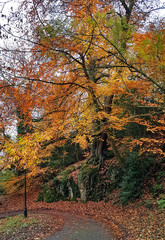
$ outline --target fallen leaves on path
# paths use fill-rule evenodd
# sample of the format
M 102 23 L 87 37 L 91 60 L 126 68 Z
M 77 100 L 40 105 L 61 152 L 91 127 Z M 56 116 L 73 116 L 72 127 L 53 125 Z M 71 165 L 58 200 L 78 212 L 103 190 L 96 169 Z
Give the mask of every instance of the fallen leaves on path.
M 39 202 L 35 202 L 39 192 L 39 190 L 27 194 L 27 204 L 28 210 L 43 209 L 51 209 L 52 212 L 59 211 L 65 211 L 73 214 L 77 214 L 83 216 L 89 216 L 94 218 L 108 225 L 112 229 L 118 237 L 115 239 L 121 239 L 124 235 L 123 239 L 136 240 L 151 240 L 149 239 L 160 240 L 165 239 L 165 227 L 164 212 L 158 212 L 157 208 L 153 206 L 154 207 L 150 209 L 145 206 L 141 204 L 140 200 L 123 207 L 121 205 L 113 204 L 111 200 L 107 203 L 103 201 L 97 203 L 93 202 L 81 203 L 79 199 L 78 202 L 65 201 L 61 201 L 52 203 Z M 6 212 L 19 210 L 23 210 L 24 206 L 24 197 L 21 193 L 16 195 L 4 196 L 1 199 L 2 204 L 0 207 L 0 212 Z

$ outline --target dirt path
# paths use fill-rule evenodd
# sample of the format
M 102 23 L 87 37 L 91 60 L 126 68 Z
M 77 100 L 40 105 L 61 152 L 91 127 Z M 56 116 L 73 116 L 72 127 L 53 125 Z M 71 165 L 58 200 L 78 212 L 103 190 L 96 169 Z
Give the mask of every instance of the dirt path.
M 35 201 L 39 193 L 39 189 L 36 189 L 36 191 L 30 192 L 27 195 L 27 208 L 29 213 L 38 211 L 41 213 L 52 214 L 55 216 L 63 217 L 66 222 L 69 221 L 67 217 L 72 215 L 81 217 L 93 219 L 100 224 L 104 224 L 105 228 L 111 229 L 116 237 L 114 239 L 127 239 L 126 237 L 128 234 L 122 223 L 119 222 L 117 216 L 120 215 L 121 217 L 121 213 L 116 207 L 115 211 L 115 206 L 112 207 L 104 202 L 94 203 L 96 202 L 88 202 L 84 204 L 79 201 L 77 202 L 61 201 L 52 203 L 38 202 Z M 0 205 L 0 217 L 5 215 L 10 214 L 10 215 L 16 211 L 19 213 L 23 213 L 24 205 L 24 194 L 16 194 L 14 195 L 5 195 L 0 198 L 2 205 Z M 118 211 L 118 215 L 116 211 L 116 209 Z
M 57 232 L 46 240 L 65 240 L 63 239 L 72 240 L 110 240 L 115 239 L 112 235 L 112 230 L 106 226 L 91 218 L 83 216 L 72 214 L 65 212 L 58 212 L 59 216 L 63 218 L 65 221 L 65 223 L 61 230 Z
M 72 240 L 111 240 L 116 238 L 113 238 L 112 234 L 109 229 L 92 219 L 86 218 L 88 219 L 78 217 L 74 217 L 68 221 L 67 221 L 63 228 L 59 231 L 47 239 L 48 240 L 65 240 L 63 239 Z
M 58 211 L 47 209 L 36 209 L 34 210 L 29 210 L 28 213 L 31 214 L 44 214 L 55 217 L 55 218 L 59 218 L 59 217 L 64 219 L 64 225 L 60 230 L 51 233 L 49 238 L 41 238 L 39 239 L 52 240 L 65 240 L 63 239 L 72 240 L 102 240 L 110 240 L 117 239 L 113 237 L 112 230 L 106 226 L 102 224 L 97 221 L 87 217 L 69 213 L 64 211 Z M 4 218 L 6 216 L 14 216 L 20 214 L 22 214 L 22 211 L 15 211 L 11 212 L 5 213 L 0 213 L 0 219 Z

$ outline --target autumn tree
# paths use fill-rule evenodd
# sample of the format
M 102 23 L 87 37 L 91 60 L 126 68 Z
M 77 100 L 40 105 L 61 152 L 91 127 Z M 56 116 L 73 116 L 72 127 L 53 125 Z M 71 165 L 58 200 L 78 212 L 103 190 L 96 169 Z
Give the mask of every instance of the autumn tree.
M 159 21 L 159 26 L 154 21 L 150 24 L 146 22 L 150 14 L 160 7 L 156 1 L 135 1 L 131 0 L 107 1 L 94 0 L 88 1 L 59 1 L 24 1 L 21 7 L 26 13 L 25 24 L 31 26 L 24 29 L 25 36 L 18 36 L 18 40 L 28 43 L 28 60 L 21 62 L 20 51 L 14 51 L 17 60 L 8 71 L 12 80 L 8 83 L 14 85 L 18 99 L 26 94 L 25 88 L 30 86 L 27 101 L 21 100 L 20 105 L 25 116 L 32 117 L 32 112 L 39 111 L 40 121 L 33 123 L 35 135 L 30 135 L 29 139 L 37 135 L 37 145 L 43 149 L 51 150 L 51 144 L 62 144 L 72 134 L 73 141 L 80 143 L 84 149 L 90 149 L 88 161 L 97 164 L 103 162 L 109 142 L 118 161 L 122 165 L 122 157 L 116 146 L 114 136 L 114 130 L 120 130 L 129 122 L 136 122 L 144 125 L 152 132 L 156 131 L 159 140 L 152 140 L 154 144 L 158 141 L 162 143 L 156 145 L 159 150 L 163 141 L 164 107 L 164 91 L 165 93 L 163 74 L 164 69 L 163 64 L 164 55 L 163 48 L 164 29 L 163 22 Z M 139 140 L 145 142 L 151 147 L 150 141 L 143 139 Z M 138 109 L 149 109 L 149 112 L 138 111 Z M 26 48 L 22 47 L 21 51 L 26 52 Z M 142 144 L 135 140 L 135 144 Z M 156 121 L 160 122 L 156 127 Z M 12 32 L 13 38 L 16 33 Z M 23 89 L 21 94 L 19 88 Z M 144 117 L 149 116 L 149 120 Z M 160 154 L 165 154 L 161 150 Z
M 109 140 L 119 161 L 122 160 L 115 146 L 110 129 L 119 128 L 125 124 L 131 112 L 126 111 L 122 120 L 119 117 L 120 111 L 124 112 L 123 107 L 113 104 L 120 98 L 126 96 L 131 105 L 140 104 L 139 95 L 137 100 L 132 94 L 133 102 L 130 100 L 131 91 L 137 88 L 139 91 L 140 98 L 144 98 L 144 92 L 146 88 L 151 87 L 152 93 L 152 87 L 157 88 L 164 93 L 164 88 L 161 83 L 152 76 L 144 68 L 144 64 L 137 64 L 135 56 L 133 40 L 133 35 L 140 30 L 140 25 L 146 18 L 144 12 L 138 10 L 138 5 L 133 1 L 120 1 L 116 4 L 106 4 L 100 1 L 76 2 L 67 3 L 67 7 L 70 7 L 70 14 L 68 22 L 61 20 L 56 21 L 45 25 L 36 29 L 39 37 L 39 49 L 45 54 L 49 54 L 50 59 L 49 63 L 60 64 L 60 77 L 63 85 L 68 84 L 76 86 L 78 93 L 76 97 L 80 96 L 78 111 L 76 118 L 74 116 L 74 130 L 77 127 L 78 134 L 76 138 L 79 141 L 87 144 L 91 142 L 91 158 L 96 160 L 103 158 L 103 147 L 105 147 L 107 138 L 107 131 L 109 134 Z M 64 81 L 61 70 L 65 73 L 65 81 Z M 86 101 L 80 98 L 86 96 Z M 66 83 L 66 76 L 70 78 Z M 60 60 L 56 58 L 60 55 Z M 71 72 L 69 76 L 66 72 Z M 112 113 L 112 104 L 114 113 Z M 84 128 L 87 130 L 85 134 Z

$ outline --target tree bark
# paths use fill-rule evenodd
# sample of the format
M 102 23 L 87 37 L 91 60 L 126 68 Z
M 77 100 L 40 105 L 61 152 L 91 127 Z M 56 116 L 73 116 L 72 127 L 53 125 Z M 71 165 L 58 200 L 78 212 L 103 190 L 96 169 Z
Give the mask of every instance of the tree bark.
M 107 149 L 107 141 L 108 137 L 107 133 L 109 130 L 106 126 L 108 120 L 105 117 L 102 121 L 97 123 L 98 127 L 98 129 L 101 128 L 102 124 L 104 126 L 104 130 L 99 133 L 98 135 L 94 136 L 94 137 L 91 148 L 91 153 L 89 159 L 88 157 L 88 162 L 101 165 L 103 162 L 106 156 L 105 153 Z M 104 102 L 104 111 L 109 114 L 110 114 L 112 109 L 111 108 L 113 100 L 114 95 L 109 95 L 111 96 L 106 96 Z M 109 139 L 112 149 L 117 160 L 121 165 L 122 163 L 122 159 L 118 150 L 112 137 L 109 137 Z
M 111 143 L 112 150 L 116 158 L 120 165 L 124 164 L 123 163 L 123 161 L 118 150 L 112 137 L 109 137 L 110 145 Z

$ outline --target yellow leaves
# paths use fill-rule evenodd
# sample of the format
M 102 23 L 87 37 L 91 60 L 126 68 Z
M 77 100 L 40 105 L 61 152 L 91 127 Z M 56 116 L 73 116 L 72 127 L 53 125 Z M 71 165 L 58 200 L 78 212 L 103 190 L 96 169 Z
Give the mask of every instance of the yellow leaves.
M 84 149 L 86 149 L 88 147 L 88 143 L 86 135 L 82 135 L 82 136 L 77 135 L 74 141 L 75 143 L 79 143 L 81 148 Z
M 15 153 L 15 149 L 11 147 L 13 146 L 10 145 L 6 145 L 7 151 L 10 155 L 14 155 Z
M 53 132 L 53 130 L 49 129 L 46 131 L 45 132 L 43 128 L 43 131 L 36 131 L 33 135 L 34 141 L 38 144 L 42 143 L 44 141 L 48 141 L 52 138 Z
M 97 120 L 101 120 L 105 118 L 107 119 L 109 117 L 109 113 L 108 115 L 107 113 L 103 111 L 100 111 L 96 113 L 95 119 Z
M 115 111 L 112 111 L 114 112 L 110 114 L 103 111 L 99 111 L 94 117 L 93 115 L 93 119 L 98 120 L 101 122 L 100 125 L 102 129 L 107 128 L 114 128 L 120 130 L 121 130 L 122 127 L 126 124 L 127 120 L 127 118 L 122 118 L 121 120 L 118 116 L 118 112 L 116 110 L 116 115 L 114 115 Z M 104 120 L 106 120 L 106 123 L 104 123 Z
M 141 34 L 137 32 L 132 40 L 132 30 L 124 17 L 119 17 L 111 7 L 110 4 L 103 5 L 103 2 L 98 0 L 77 0 L 69 2 L 69 14 L 73 16 L 72 20 L 68 22 L 66 28 L 62 29 L 59 23 L 59 27 L 47 24 L 43 27 L 36 29 L 40 37 L 40 44 L 36 45 L 32 50 L 32 57 L 24 63 L 19 62 L 19 75 L 25 79 L 26 88 L 16 87 L 9 95 L 14 97 L 14 103 L 16 107 L 25 118 L 24 121 L 25 126 L 30 122 L 34 129 L 32 135 L 27 135 L 19 139 L 14 143 L 10 143 L 7 149 L 7 153 L 11 162 L 22 165 L 27 162 L 29 168 L 34 165 L 35 167 L 39 162 L 40 156 L 48 156 L 51 151 L 51 146 L 43 150 L 40 145 L 44 142 L 49 142 L 53 141 L 57 144 L 62 144 L 62 139 L 66 138 L 73 132 L 77 133 L 76 141 L 80 143 L 83 148 L 87 147 L 86 136 L 90 137 L 96 131 L 107 131 L 112 128 L 120 130 L 128 121 L 132 113 L 127 107 L 132 108 L 138 105 L 147 106 L 153 101 L 163 103 L 163 94 L 159 93 L 155 94 L 155 90 L 151 84 L 147 82 L 140 72 L 136 72 L 132 66 L 139 64 L 144 71 L 154 76 L 159 76 L 159 80 L 163 81 L 163 44 L 164 32 L 162 31 L 160 36 L 156 33 L 149 31 Z M 154 126 L 143 119 L 136 119 L 137 123 L 145 125 L 148 131 L 156 133 L 164 131 L 164 126 Z M 41 121 L 32 123 L 32 116 L 36 109 L 40 109 Z M 105 103 L 106 96 L 113 96 L 113 100 L 109 107 Z M 124 53 L 121 46 L 123 42 L 126 45 Z M 105 110 L 106 107 L 110 109 L 109 112 Z M 156 60 L 160 63 L 159 69 Z M 139 144 L 143 145 L 144 139 Z M 163 125 L 163 121 L 158 124 Z M 127 29 L 124 33 L 123 28 Z M 159 74 L 161 68 L 162 74 Z M 155 141 L 154 144 L 159 143 Z
M 150 28 L 152 29 L 148 29 L 148 32 L 142 33 L 135 33 L 134 36 L 134 50 L 136 53 L 136 57 L 135 61 L 144 68 L 145 65 L 145 72 L 154 79 L 155 79 L 156 82 L 160 83 L 161 81 L 164 82 L 164 69 L 163 71 L 165 64 L 165 51 L 164 53 L 165 45 L 165 33 L 162 25 L 162 30 L 160 24 L 159 28 L 161 29 L 157 29 L 157 27 Z M 152 30 L 156 28 L 155 31 Z
M 6 147 L 5 151 L 7 160 L 7 166 L 11 165 L 12 164 L 16 166 L 16 168 L 20 169 L 23 168 L 24 164 L 25 164 L 29 171 L 32 170 L 34 170 L 37 165 L 39 164 L 40 160 L 40 152 L 41 148 L 37 141 L 30 135 L 28 135 L 18 139 L 17 142 L 13 142 L 11 141 L 6 144 Z

